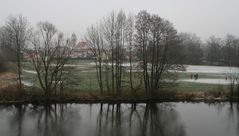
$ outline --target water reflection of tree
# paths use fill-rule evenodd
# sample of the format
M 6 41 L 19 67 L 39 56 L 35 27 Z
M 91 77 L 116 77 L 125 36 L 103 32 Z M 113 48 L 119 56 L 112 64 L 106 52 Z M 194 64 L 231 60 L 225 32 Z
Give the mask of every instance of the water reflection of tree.
M 14 112 L 12 117 L 10 120 L 10 128 L 12 128 L 17 131 L 17 136 L 35 135 L 42 136 L 66 136 L 71 135 L 73 131 L 75 126 L 73 122 L 79 117 L 76 111 L 74 111 L 75 109 L 69 107 L 63 104 L 58 104 L 56 105 L 51 105 L 31 106 L 15 106 L 14 108 Z M 29 119 L 32 123 L 33 121 L 34 130 L 30 130 L 30 134 L 22 131 L 29 131 L 24 126 L 23 122 L 27 123 L 27 119 Z
M 101 136 L 185 136 L 185 131 L 184 126 L 180 120 L 177 112 L 172 104 L 168 103 L 164 103 L 158 104 L 150 103 L 148 104 L 103 104 L 99 105 L 99 111 L 100 112 L 96 113 L 97 117 L 97 128 L 96 135 Z M 63 136 L 80 135 L 78 129 L 81 121 L 80 116 L 78 111 L 78 107 L 62 104 L 55 105 L 43 105 L 39 106 L 25 105 L 14 106 L 10 109 L 11 113 L 10 118 L 10 129 L 16 130 L 13 135 L 24 136 L 30 136 L 34 135 L 43 136 Z M 31 126 L 29 131 L 29 122 Z
M 49 135 L 56 136 L 66 136 L 71 135 L 71 134 L 76 126 L 77 127 L 74 123 L 74 120 L 78 120 L 79 118 L 79 116 L 75 110 L 77 110 L 64 104 L 58 104 L 56 105 L 44 105 L 40 110 L 38 113 L 40 114 L 36 114 L 38 119 L 37 123 L 38 129 L 37 129 L 39 134 L 41 134 L 41 133 L 45 136 Z
M 116 136 L 135 135 L 140 136 L 138 135 L 147 136 L 184 136 L 185 132 L 183 124 L 179 121 L 179 117 L 177 112 L 176 112 L 171 104 L 161 104 L 149 103 L 151 104 L 142 105 L 132 104 L 127 108 L 122 108 L 122 104 L 111 104 L 105 105 L 101 104 L 100 109 L 97 120 L 97 128 L 99 136 Z
M 24 117 L 26 110 L 26 106 L 24 105 L 16 105 L 15 104 L 14 109 L 15 107 L 14 114 L 13 118 L 11 118 L 10 123 L 10 125 L 13 130 L 14 133 L 15 131 L 17 136 L 22 136 L 22 131 L 23 131 L 22 129 Z
M 228 128 L 232 128 L 234 129 L 235 127 L 237 135 L 239 135 L 239 119 L 238 121 L 239 117 L 239 103 L 235 102 L 229 102 L 231 103 L 224 102 L 222 103 L 210 103 L 207 105 L 215 107 L 218 111 L 218 113 L 223 113 L 221 114 L 225 113 L 222 111 L 226 111 L 226 117 L 229 117 L 225 119 L 229 120 L 227 121 L 229 124 Z
M 121 115 L 122 113 L 121 104 L 115 104 L 117 105 L 112 104 L 108 104 L 106 109 L 103 108 L 104 105 L 102 103 L 100 106 L 100 110 L 97 119 L 97 126 L 98 132 L 97 132 L 99 136 L 111 135 L 112 136 L 114 135 L 119 136 L 123 135 L 121 129 L 121 122 L 122 118 Z
M 230 103 L 229 107 L 228 108 L 228 116 L 230 120 L 231 120 L 234 125 L 235 122 L 237 129 L 236 127 L 237 133 L 238 135 L 239 133 L 239 119 L 238 121 L 239 117 L 239 103 Z

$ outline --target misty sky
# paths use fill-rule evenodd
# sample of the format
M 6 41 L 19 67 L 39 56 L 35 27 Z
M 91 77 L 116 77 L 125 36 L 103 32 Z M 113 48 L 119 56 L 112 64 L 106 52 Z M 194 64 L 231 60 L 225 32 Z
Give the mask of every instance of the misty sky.
M 33 26 L 39 21 L 49 21 L 56 25 L 56 27 L 65 33 L 70 34 L 71 32 L 75 32 L 79 38 L 83 37 L 87 27 L 95 23 L 108 14 L 113 10 L 119 11 L 121 8 L 127 12 L 136 13 L 141 10 L 146 10 L 151 13 L 155 13 L 168 20 L 173 23 L 178 32 L 190 32 L 195 33 L 203 39 L 207 39 L 209 36 L 214 35 L 218 37 L 223 37 L 229 33 L 239 36 L 239 0 L 0 0 L 0 26 L 4 25 L 6 18 L 10 15 L 14 15 L 21 14 L 27 17 L 30 22 Z

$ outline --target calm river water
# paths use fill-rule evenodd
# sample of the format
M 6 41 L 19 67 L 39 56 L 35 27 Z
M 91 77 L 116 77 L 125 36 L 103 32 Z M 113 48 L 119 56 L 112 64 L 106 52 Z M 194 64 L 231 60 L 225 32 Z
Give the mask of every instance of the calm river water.
M 221 103 L 208 104 L 202 103 L 151 103 L 149 104 L 72 104 L 67 104 L 45 105 L 38 106 L 30 105 L 8 106 L 0 106 L 0 135 L 3 136 L 239 136 L 239 104 Z

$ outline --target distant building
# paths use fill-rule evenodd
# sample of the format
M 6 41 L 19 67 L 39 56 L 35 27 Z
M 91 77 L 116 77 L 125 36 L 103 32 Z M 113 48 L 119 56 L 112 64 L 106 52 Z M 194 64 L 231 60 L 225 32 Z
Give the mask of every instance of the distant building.
M 92 58 L 93 56 L 92 49 L 88 46 L 86 42 L 79 42 L 75 47 L 73 51 L 71 53 L 70 57 L 73 58 Z
M 85 42 L 78 42 L 76 46 L 75 46 L 73 50 L 72 50 L 68 48 L 66 50 L 65 55 L 70 57 L 71 58 L 91 59 L 94 58 L 94 51 L 97 55 L 99 53 L 97 48 L 92 48 Z M 137 59 L 137 51 L 134 47 L 132 50 L 132 52 L 130 52 L 129 48 L 124 48 L 123 50 L 124 56 L 124 60 L 129 60 L 129 56 L 132 55 L 132 59 L 135 60 Z M 112 51 L 113 50 L 106 48 L 100 50 L 101 54 L 101 57 L 103 61 L 105 61 L 111 59 L 111 55 Z M 30 61 L 33 57 L 33 56 L 37 55 L 35 51 L 32 49 L 27 49 L 23 51 L 23 56 L 25 60 Z M 66 49 L 64 47 L 59 47 L 58 50 L 59 51 L 61 52 Z

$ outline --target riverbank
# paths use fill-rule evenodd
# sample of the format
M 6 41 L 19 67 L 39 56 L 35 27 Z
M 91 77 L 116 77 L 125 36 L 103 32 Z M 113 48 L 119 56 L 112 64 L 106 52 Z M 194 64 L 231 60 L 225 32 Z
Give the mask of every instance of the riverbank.
M 195 86 L 194 87 L 194 83 L 180 84 L 176 88 L 167 88 L 167 90 L 161 90 L 150 95 L 144 91 L 139 90 L 134 93 L 130 91 L 124 91 L 120 94 L 111 94 L 105 93 L 101 95 L 99 91 L 93 90 L 95 91 L 87 90 L 77 90 L 71 91 L 65 89 L 64 94 L 45 98 L 40 90 L 30 86 L 24 86 L 25 89 L 23 91 L 19 91 L 16 85 L 12 80 L 16 78 L 16 74 L 9 72 L 1 73 L 0 78 L 0 104 L 20 104 L 37 103 L 35 104 L 42 103 L 137 103 L 160 102 L 203 102 L 215 102 L 234 101 L 238 101 L 238 98 L 229 99 L 229 91 L 221 86 L 220 87 L 214 86 L 212 87 L 201 84 Z M 198 86 L 199 86 L 200 85 L 200 90 Z
M 172 102 L 203 102 L 210 103 L 214 102 L 237 101 L 239 100 L 238 98 L 229 99 L 229 97 L 228 93 L 220 92 L 207 93 L 203 92 L 185 92 L 163 91 L 155 93 L 154 94 L 149 96 L 149 95 L 145 93 L 140 91 L 136 93 L 125 93 L 120 95 L 114 94 L 105 94 L 101 95 L 98 93 L 65 93 L 61 95 L 57 95 L 49 97 L 44 97 L 41 92 L 37 92 L 31 93 L 29 91 L 25 91 L 20 93 L 16 93 L 16 91 L 12 91 L 11 93 L 1 92 L 0 95 L 0 104 L 33 104 L 56 103 L 149 103 Z

